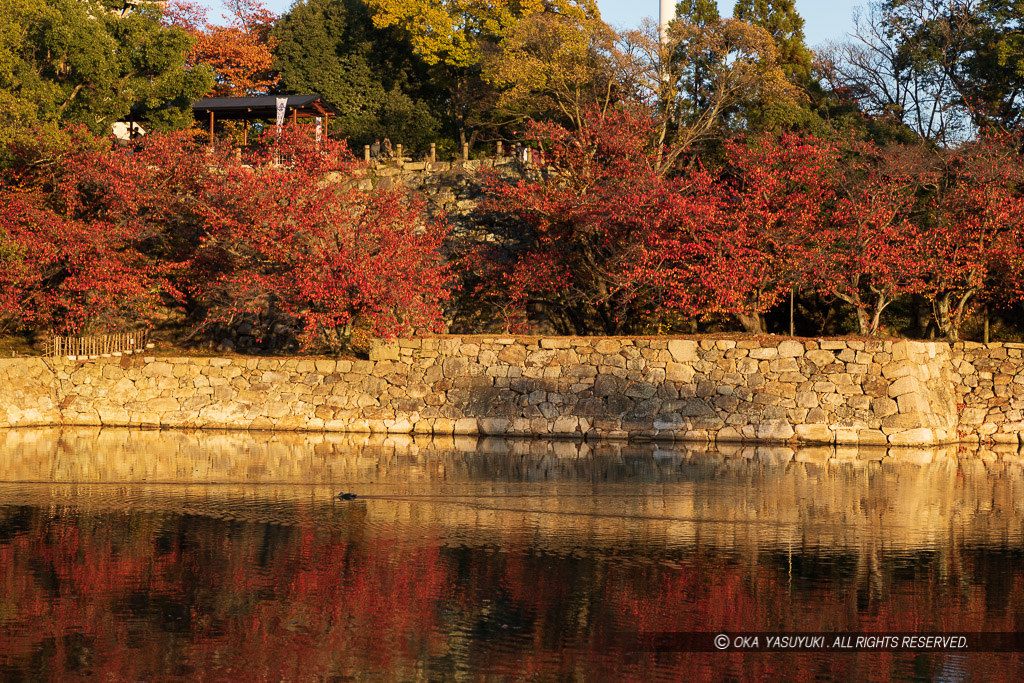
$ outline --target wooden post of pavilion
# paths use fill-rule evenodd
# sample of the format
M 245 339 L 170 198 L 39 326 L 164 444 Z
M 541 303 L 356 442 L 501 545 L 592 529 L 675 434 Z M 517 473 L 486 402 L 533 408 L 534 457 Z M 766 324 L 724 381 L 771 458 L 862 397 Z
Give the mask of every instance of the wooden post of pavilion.
M 214 135 L 214 124 L 215 116 L 212 110 L 209 113 L 209 132 L 210 144 L 213 145 L 215 140 Z

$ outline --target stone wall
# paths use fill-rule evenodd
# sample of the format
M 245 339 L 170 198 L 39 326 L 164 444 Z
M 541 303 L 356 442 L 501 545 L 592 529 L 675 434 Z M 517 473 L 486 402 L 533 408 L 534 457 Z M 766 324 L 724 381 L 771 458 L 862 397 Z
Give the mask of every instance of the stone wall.
M 962 440 L 990 440 L 999 443 L 1024 443 L 1024 343 L 996 343 L 984 344 L 967 342 L 953 344 L 951 360 L 955 370 L 954 378 L 960 415 L 960 435 Z
M 62 418 L 58 405 L 56 377 L 52 370 L 51 364 L 40 358 L 16 358 L 14 359 L 0 359 L 0 427 L 44 426 L 61 424 Z
M 49 424 L 208 428 L 226 428 L 580 437 L 901 445 L 941 443 L 957 440 L 958 414 L 954 388 L 959 382 L 948 344 L 902 341 L 621 338 L 449 337 L 406 340 L 376 346 L 369 360 L 126 357 L 81 361 L 37 359 L 7 362 L 0 369 L 0 381 L 22 387 L 10 396 L 6 425 Z
M 525 165 L 510 157 L 505 156 L 449 162 L 410 161 L 400 162 L 396 160 L 374 162 L 355 172 L 355 178 L 336 173 L 329 176 L 329 180 L 346 183 L 353 182 L 360 189 L 366 191 L 403 188 L 419 195 L 425 200 L 429 211 L 434 214 L 443 214 L 456 233 L 479 228 L 479 219 L 473 215 L 482 195 L 481 172 L 496 172 L 501 176 L 511 180 L 528 177 L 539 172 L 538 167 Z

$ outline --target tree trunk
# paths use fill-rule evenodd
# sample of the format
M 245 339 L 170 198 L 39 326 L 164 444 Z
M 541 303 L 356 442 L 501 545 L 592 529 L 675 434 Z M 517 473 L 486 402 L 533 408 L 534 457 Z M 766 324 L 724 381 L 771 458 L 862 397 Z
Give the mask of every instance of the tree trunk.
M 883 308 L 881 307 L 876 307 L 872 320 L 870 325 L 869 336 L 876 336 L 880 325 L 880 318 Z
M 764 334 L 763 318 L 759 312 L 754 312 L 749 315 L 741 313 L 735 314 L 737 319 L 743 327 L 746 332 L 754 334 Z
M 929 330 L 933 323 L 930 307 L 926 299 L 920 295 L 915 294 L 913 298 L 913 307 L 918 337 L 923 338 L 927 337 Z
M 795 302 L 795 288 L 791 288 L 790 296 L 789 315 L 789 336 L 795 336 L 794 314 Z
M 859 284 L 859 278 L 854 277 L 852 283 L 850 293 L 836 293 L 837 298 L 853 306 L 858 324 L 858 329 L 861 336 L 870 336 L 870 325 L 869 316 L 862 303 L 862 299 L 858 290 Z
M 933 303 L 936 324 L 941 334 L 951 342 L 960 341 L 959 332 L 968 309 L 967 304 L 971 297 L 980 290 L 976 286 L 968 289 L 954 302 L 954 296 L 952 292 L 946 292 L 938 296 Z
M 874 308 L 874 312 L 872 316 L 869 331 L 869 336 L 873 336 L 877 335 L 880 325 L 880 321 L 882 313 L 892 301 L 882 292 L 875 290 Z
M 962 326 L 965 317 L 968 311 L 967 303 L 972 296 L 979 291 L 979 288 L 973 287 L 965 291 L 960 298 L 953 313 L 952 320 L 957 336 L 957 340 L 959 340 L 959 331 Z
M 871 324 L 867 310 L 861 306 L 857 306 L 855 309 L 860 336 L 871 336 Z
M 959 330 L 952 319 L 950 309 L 950 294 L 946 293 L 937 297 L 933 302 L 933 307 L 934 319 L 939 332 L 943 337 L 952 342 L 959 341 Z
M 862 336 L 870 336 L 870 327 L 869 316 L 864 307 L 860 291 L 860 281 L 861 275 L 854 273 L 850 275 L 847 292 L 836 292 L 837 298 L 853 306 L 858 324 L 859 334 Z

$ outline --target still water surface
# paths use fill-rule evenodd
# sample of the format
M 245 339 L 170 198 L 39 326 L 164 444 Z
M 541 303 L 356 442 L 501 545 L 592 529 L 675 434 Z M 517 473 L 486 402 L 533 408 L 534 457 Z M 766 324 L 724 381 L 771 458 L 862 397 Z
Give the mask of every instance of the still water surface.
M 562 442 L 76 429 L 0 431 L 0 680 L 258 680 L 275 681 L 620 680 L 920 680 L 975 681 L 1024 680 L 1024 655 L 1016 653 L 695 653 L 637 648 L 638 634 L 704 632 L 1024 632 L 1024 457 L 1014 449 L 980 452 L 961 449 L 882 451 L 591 445 Z M 359 494 L 354 502 L 335 499 L 342 490 Z

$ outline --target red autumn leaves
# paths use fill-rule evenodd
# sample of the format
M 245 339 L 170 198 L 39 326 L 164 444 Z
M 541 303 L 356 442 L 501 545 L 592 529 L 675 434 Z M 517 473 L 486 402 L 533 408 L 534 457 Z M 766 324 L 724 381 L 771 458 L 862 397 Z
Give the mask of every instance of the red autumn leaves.
M 765 331 L 762 316 L 797 291 L 845 303 L 863 334 L 877 334 L 892 303 L 911 296 L 931 305 L 940 334 L 955 340 L 967 315 L 980 302 L 1011 303 L 1024 299 L 1022 168 L 1014 139 L 989 137 L 946 151 L 786 134 L 737 138 L 665 175 L 653 139 L 653 118 L 626 110 L 591 115 L 579 130 L 532 123 L 527 134 L 545 145 L 544 162 L 516 183 L 494 174 L 485 181 L 488 197 L 476 216 L 490 234 L 465 262 L 470 292 L 507 323 L 529 329 L 544 321 L 560 332 L 622 334 L 681 329 L 686 320 L 731 320 L 751 332 Z M 354 186 L 358 165 L 343 145 L 288 129 L 282 138 L 241 159 L 228 146 L 209 149 L 185 133 L 151 136 L 132 148 L 115 148 L 86 134 L 16 143 L 0 191 L 0 329 L 49 329 L 59 333 L 102 332 L 155 323 L 177 307 L 199 332 L 253 322 L 257 338 L 281 324 L 308 347 L 343 348 L 356 328 L 381 337 L 444 329 L 443 308 L 455 285 L 442 255 L 449 234 L 443 221 L 428 217 L 419 196 L 397 191 L 360 192 Z
M 1021 171 L 1013 139 L 990 137 L 944 152 L 839 139 L 829 140 L 791 134 L 758 136 L 727 141 L 714 165 L 692 157 L 683 171 L 665 176 L 657 171 L 658 149 L 650 144 L 653 121 L 642 113 L 623 111 L 590 116 L 578 132 L 547 124 L 532 124 L 527 135 L 549 146 L 549 173 L 511 186 L 493 177 L 491 211 L 514 215 L 525 227 L 515 248 L 492 254 L 481 294 L 496 286 L 507 293 L 511 321 L 528 322 L 529 312 L 544 308 L 552 325 L 566 333 L 635 333 L 659 328 L 677 318 L 735 317 L 748 331 L 763 331 L 761 316 L 795 290 L 810 291 L 848 303 L 856 312 L 861 334 L 876 334 L 886 308 L 898 297 L 916 293 L 933 304 L 939 330 L 953 340 L 973 303 L 997 295 L 1020 298 L 1014 264 L 1021 263 Z
M 442 327 L 441 303 L 448 298 L 448 272 L 439 255 L 447 229 L 443 221 L 426 221 L 422 200 L 399 191 L 365 193 L 339 183 L 352 174 L 357 165 L 343 144 L 327 141 L 318 146 L 301 132 L 287 130 L 280 147 L 265 149 L 262 158 L 247 159 L 253 165 L 222 163 L 219 176 L 203 187 L 204 204 L 201 219 L 207 229 L 201 238 L 195 262 L 201 284 L 197 289 L 208 300 L 215 319 L 230 322 L 240 316 L 264 310 L 272 299 L 284 317 L 301 325 L 306 347 L 320 341 L 335 349 L 344 346 L 355 325 L 373 335 L 387 337 Z M 272 164 L 274 154 L 287 157 L 287 166 Z
M 60 333 L 98 332 L 151 322 L 170 307 L 183 306 L 199 327 L 235 323 L 246 316 L 267 317 L 296 329 L 305 345 L 343 346 L 355 325 L 381 337 L 441 327 L 441 302 L 448 297 L 448 276 L 438 251 L 446 232 L 445 224 L 424 222 L 421 202 L 397 192 L 363 193 L 341 182 L 357 165 L 343 145 L 327 140 L 317 145 L 300 132 L 286 131 L 280 142 L 241 160 L 227 146 L 210 149 L 194 143 L 187 134 L 153 135 L 133 149 L 113 149 L 86 136 L 74 137 L 66 149 L 24 149 L 17 170 L 0 189 L 0 259 L 0 326 L 48 328 Z
M 0 329 L 38 327 L 68 334 L 87 328 L 99 330 L 121 319 L 147 319 L 164 298 L 181 296 L 168 277 L 175 263 L 154 257 L 161 230 L 155 221 L 143 218 L 162 210 L 161 202 L 143 189 L 144 170 L 125 153 L 105 151 L 90 134 L 79 130 L 60 143 L 39 139 L 12 148 L 17 163 L 0 186 L 0 321 Z
M 162 8 L 165 23 L 185 29 L 196 40 L 186 58 L 190 66 L 204 64 L 214 72 L 214 85 L 209 97 L 246 96 L 267 94 L 279 81 L 279 75 L 274 69 L 273 49 L 277 43 L 270 35 L 272 26 L 278 17 L 259 0 L 228 0 L 223 3 L 228 12 L 229 25 L 224 26 L 207 20 L 207 8 L 204 4 L 190 0 L 172 0 Z

